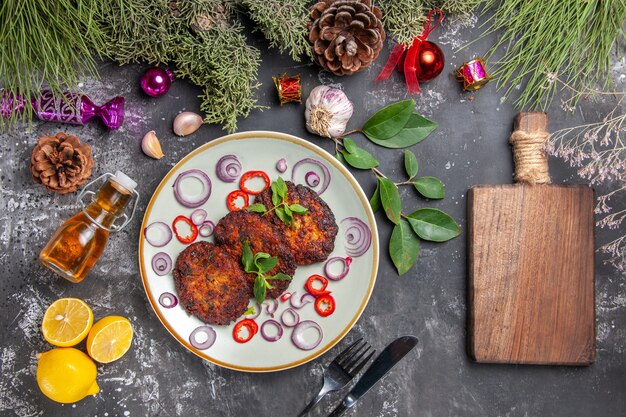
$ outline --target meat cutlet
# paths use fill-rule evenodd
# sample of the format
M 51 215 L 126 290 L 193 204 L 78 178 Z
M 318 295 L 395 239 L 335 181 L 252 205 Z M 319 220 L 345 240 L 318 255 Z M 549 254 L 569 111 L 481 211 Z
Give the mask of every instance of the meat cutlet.
M 240 262 L 242 254 L 242 246 L 244 242 L 248 243 L 253 254 L 260 252 L 268 253 L 270 256 L 279 258 L 276 266 L 266 274 L 267 278 L 280 272 L 293 277 L 297 267 L 293 254 L 285 242 L 282 233 L 268 220 L 262 215 L 244 210 L 240 210 L 229 213 L 219 221 L 214 230 L 215 242 L 220 245 Z M 278 298 L 288 287 L 291 281 L 285 280 L 268 280 L 274 288 L 268 290 L 266 296 L 270 298 Z M 257 274 L 246 274 L 249 284 L 249 296 L 253 297 L 253 285 Z
M 190 313 L 206 323 L 220 325 L 226 325 L 240 317 L 246 311 L 249 301 L 249 284 L 240 267 L 238 260 L 230 255 L 224 248 L 207 242 L 198 242 L 190 245 L 180 253 L 177 259 L 173 273 L 177 291 L 181 305 Z
M 305 186 L 286 181 L 288 192 L 285 200 L 287 204 L 299 204 L 308 209 L 307 213 L 302 215 L 293 214 L 294 222 L 292 226 L 287 225 L 274 214 L 270 214 L 272 222 L 284 233 L 286 244 L 291 250 L 298 265 L 307 265 L 326 260 L 334 248 L 334 243 L 338 230 L 334 215 L 329 206 L 318 196 L 316 192 Z M 269 210 L 273 208 L 272 199 L 272 190 L 268 188 L 257 196 L 255 202 L 263 204 Z

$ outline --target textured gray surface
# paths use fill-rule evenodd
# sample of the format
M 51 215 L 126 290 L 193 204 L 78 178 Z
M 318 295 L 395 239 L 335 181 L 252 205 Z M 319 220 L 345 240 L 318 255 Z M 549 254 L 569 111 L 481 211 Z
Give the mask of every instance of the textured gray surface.
M 127 98 L 126 122 L 120 131 L 109 132 L 97 123 L 83 127 L 36 123 L 31 131 L 22 126 L 15 132 L 0 135 L 0 261 L 3 265 L 1 280 L 0 415 L 35 416 L 295 416 L 321 384 L 321 370 L 348 341 L 363 335 L 378 349 L 401 334 L 415 334 L 420 340 L 418 347 L 361 402 L 351 416 L 626 416 L 626 278 L 597 260 L 597 362 L 582 368 L 487 365 L 472 364 L 466 353 L 466 277 L 465 236 L 444 244 L 425 244 L 418 264 L 406 276 L 398 277 L 384 249 L 392 228 L 378 215 L 383 254 L 376 287 L 366 311 L 343 343 L 319 359 L 294 369 L 270 374 L 247 374 L 223 369 L 201 360 L 178 344 L 159 323 L 143 291 L 137 265 L 137 242 L 141 218 L 149 197 L 163 176 L 181 157 L 200 145 L 224 134 L 218 126 L 204 126 L 191 137 L 177 138 L 171 132 L 171 119 L 182 110 L 198 111 L 197 89 L 178 79 L 166 97 L 152 99 L 140 94 L 138 79 L 145 66 L 117 66 L 105 63 L 101 68 L 101 80 L 84 80 L 84 90 L 98 103 L 120 94 Z M 507 141 L 515 112 L 493 83 L 473 95 L 462 93 L 449 72 L 476 54 L 485 53 L 486 41 L 454 53 L 464 40 L 473 39 L 478 29 L 447 26 L 430 35 L 446 53 L 446 72 L 423 87 L 415 108 L 441 125 L 429 139 L 414 147 L 422 174 L 440 177 L 448 187 L 444 201 L 427 203 L 406 187 L 401 193 L 407 210 L 428 205 L 446 210 L 465 228 L 466 189 L 474 184 L 511 182 L 512 162 Z M 39 136 L 64 130 L 91 144 L 95 159 L 94 176 L 120 169 L 137 180 L 142 198 L 138 215 L 129 228 L 112 236 L 102 258 L 83 283 L 73 286 L 39 266 L 35 257 L 59 224 L 77 211 L 75 196 L 57 196 L 32 183 L 29 168 L 31 149 Z M 137 334 L 131 351 L 116 363 L 98 367 L 101 393 L 70 406 L 53 403 L 40 393 L 35 383 L 36 353 L 50 349 L 39 333 L 44 308 L 59 297 L 83 297 L 93 308 L 96 317 L 119 313 L 130 318 Z M 264 42 L 253 40 L 264 52 L 259 100 L 272 109 L 253 113 L 239 124 L 239 130 L 277 130 L 306 138 L 330 151 L 333 143 L 308 134 L 303 127 L 303 105 L 277 106 L 271 76 L 283 72 L 301 72 L 305 93 L 321 82 L 340 84 L 357 108 L 349 127 L 360 126 L 369 113 L 406 95 L 398 75 L 378 86 L 372 83 L 387 53 L 370 69 L 344 80 L 327 75 L 311 65 L 299 65 L 268 50 Z M 613 105 L 611 97 L 600 103 L 583 103 L 573 117 L 562 112 L 557 99 L 550 112 L 551 130 L 601 118 Z M 364 141 L 360 142 L 380 160 L 383 171 L 393 178 L 403 178 L 401 151 L 378 148 Z M 166 156 L 157 162 L 143 155 L 138 144 L 145 131 L 156 129 Z M 557 160 L 550 161 L 555 182 L 581 183 L 573 170 Z M 626 89 L 624 58 L 615 64 L 614 87 Z M 374 180 L 368 172 L 355 173 L 367 194 L 373 192 Z M 324 415 L 340 397 L 336 394 L 325 400 L 312 415 Z M 598 229 L 597 245 L 608 241 L 612 234 Z

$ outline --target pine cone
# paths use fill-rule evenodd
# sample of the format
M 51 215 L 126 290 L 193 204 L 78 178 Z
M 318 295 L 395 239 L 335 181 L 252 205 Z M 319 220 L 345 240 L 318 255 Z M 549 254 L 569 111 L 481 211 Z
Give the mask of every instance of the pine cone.
M 372 5 L 370 0 L 322 0 L 311 7 L 310 18 L 308 26 L 310 31 L 309 40 L 313 46 L 314 59 L 320 66 L 336 75 L 350 75 L 367 67 L 377 58 L 385 38 L 385 33 L 382 23 L 382 13 L 378 8 Z
M 40 138 L 32 153 L 31 162 L 31 170 L 34 181 L 44 185 L 50 190 L 63 194 L 75 191 L 88 180 L 91 174 L 94 162 L 92 156 L 91 149 L 88 144 L 82 144 L 78 138 L 59 131 L 55 136 L 44 136 Z

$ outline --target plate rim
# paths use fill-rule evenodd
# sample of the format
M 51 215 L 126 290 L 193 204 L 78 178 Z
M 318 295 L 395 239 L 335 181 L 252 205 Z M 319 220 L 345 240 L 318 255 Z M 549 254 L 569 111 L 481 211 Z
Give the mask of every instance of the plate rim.
M 155 315 L 173 338 L 191 352 L 202 359 L 214 364 L 228 369 L 245 372 L 258 373 L 273 372 L 285 370 L 305 364 L 324 354 L 342 340 L 354 326 L 361 316 L 369 302 L 376 282 L 379 265 L 379 238 L 376 220 L 368 199 L 359 183 L 348 169 L 328 152 L 322 148 L 300 137 L 280 132 L 272 131 L 256 130 L 229 134 L 210 140 L 191 151 L 179 160 L 164 176 L 152 194 L 144 213 L 139 234 L 138 257 L 139 269 L 145 293 Z M 156 304 L 156 299 L 149 288 L 143 263 L 144 245 L 143 231 L 156 198 L 175 171 L 196 155 L 223 143 L 245 139 L 253 139 L 255 138 L 267 138 L 287 141 L 304 147 L 318 155 L 331 164 L 344 175 L 356 193 L 365 209 L 372 231 L 373 266 L 367 291 L 356 313 L 339 335 L 328 343 L 320 350 L 299 360 L 278 366 L 264 367 L 254 367 L 240 366 L 218 360 L 194 348 L 189 342 L 177 334 L 161 314 Z

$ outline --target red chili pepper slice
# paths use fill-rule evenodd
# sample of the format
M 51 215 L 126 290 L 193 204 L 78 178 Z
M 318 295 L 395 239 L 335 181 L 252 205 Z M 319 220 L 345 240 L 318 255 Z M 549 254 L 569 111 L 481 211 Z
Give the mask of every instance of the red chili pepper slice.
M 243 319 L 234 326 L 233 333 L 233 337 L 236 342 L 241 343 L 245 343 L 251 340 L 256 333 L 257 333 L 259 328 L 257 324 L 254 320 L 250 319 Z M 248 333 L 245 337 L 240 335 L 241 328 L 246 328 Z
M 267 174 L 263 171 L 248 171 L 241 176 L 240 183 L 240 189 L 249 194 L 254 195 L 260 194 L 262 192 L 266 189 L 270 187 L 271 182 Z M 259 190 L 252 190 L 247 187 L 246 184 L 247 181 L 252 178 L 256 178 L 257 177 L 262 178 L 265 183 L 264 187 Z
M 309 277 L 306 282 L 304 286 L 307 292 L 317 297 L 327 294 L 330 294 L 330 291 L 326 290 L 328 283 L 328 279 L 325 277 L 320 275 L 314 274 Z M 318 287 L 314 286 L 316 282 L 320 282 L 322 286 Z
M 181 243 L 188 244 L 193 242 L 197 237 L 199 232 L 197 227 L 187 216 L 180 215 L 175 218 L 172 224 L 172 228 L 176 237 Z M 190 230 L 190 234 L 186 236 L 179 235 L 177 226 L 179 222 L 184 222 L 189 226 Z
M 329 294 L 325 294 L 317 298 L 315 302 L 315 309 L 318 314 L 323 317 L 326 317 L 332 314 L 335 310 L 336 305 L 333 296 Z
M 230 211 L 236 211 L 241 210 L 249 206 L 249 199 L 248 194 L 240 190 L 235 190 L 228 194 L 226 199 L 227 203 L 227 206 Z M 238 207 L 236 203 L 239 198 L 242 198 L 244 203 L 242 207 Z
M 286 292 L 280 296 L 280 300 L 283 302 L 285 302 L 291 298 L 292 294 L 291 292 Z

